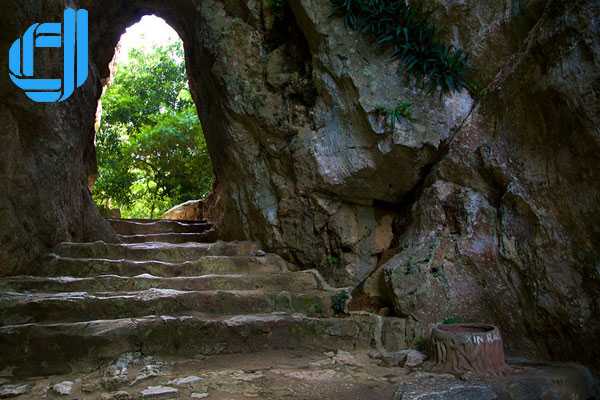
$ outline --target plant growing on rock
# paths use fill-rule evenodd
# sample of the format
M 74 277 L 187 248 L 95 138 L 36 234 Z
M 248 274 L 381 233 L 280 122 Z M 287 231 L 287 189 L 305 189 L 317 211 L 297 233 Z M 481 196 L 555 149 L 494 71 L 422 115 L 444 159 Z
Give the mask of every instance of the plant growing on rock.
M 286 0 L 267 0 L 267 3 L 271 9 L 272 10 L 277 13 L 278 12 L 282 12 L 286 5 Z
M 266 5 L 268 9 L 272 15 L 273 19 L 273 24 L 278 26 L 283 24 L 285 19 L 287 3 L 287 0 L 266 0 Z M 271 27 L 275 29 L 275 26 Z
M 404 119 L 412 123 L 414 120 L 412 113 L 412 103 L 408 101 L 403 100 L 398 102 L 394 108 L 388 109 L 384 107 L 379 107 L 376 111 L 385 116 L 385 125 L 393 129 L 396 123 Z
M 343 16 L 346 26 L 350 29 L 364 33 L 370 36 L 376 45 L 385 49 L 391 48 L 393 52 L 392 59 L 400 61 L 403 65 L 401 69 L 406 78 L 413 78 L 420 87 L 427 89 L 432 93 L 438 90 L 443 94 L 470 89 L 470 82 L 465 78 L 470 69 L 468 55 L 462 50 L 451 45 L 446 45 L 440 41 L 438 28 L 433 25 L 430 19 L 432 12 L 419 5 L 409 4 L 404 0 L 331 0 L 334 10 L 334 15 Z
M 466 322 L 462 320 L 462 318 L 455 316 L 450 316 L 442 321 L 442 324 L 454 324 L 463 323 Z
M 327 266 L 333 269 L 339 268 L 341 265 L 341 260 L 338 256 L 332 255 L 328 256 L 327 256 L 325 261 Z
M 415 349 L 421 352 L 426 353 L 428 352 L 430 348 L 431 342 L 429 338 L 420 336 L 415 339 L 414 344 Z
M 341 290 L 331 297 L 332 303 L 332 308 L 336 314 L 346 314 L 346 307 L 348 302 L 350 298 L 350 295 L 347 290 Z

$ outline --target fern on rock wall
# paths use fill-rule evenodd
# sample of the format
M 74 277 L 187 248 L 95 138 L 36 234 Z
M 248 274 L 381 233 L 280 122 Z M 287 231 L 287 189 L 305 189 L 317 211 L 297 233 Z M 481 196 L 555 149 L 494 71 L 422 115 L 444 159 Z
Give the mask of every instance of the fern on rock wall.
M 334 8 L 334 15 L 343 16 L 347 28 L 368 34 L 379 47 L 393 49 L 393 60 L 399 60 L 402 64 L 402 71 L 407 78 L 414 78 L 418 85 L 433 92 L 439 89 L 443 93 L 449 93 L 472 88 L 466 76 L 470 69 L 468 55 L 462 50 L 451 45 L 447 45 L 440 41 L 439 32 L 435 25 L 430 21 L 432 13 L 420 6 L 409 4 L 404 0 L 331 0 Z

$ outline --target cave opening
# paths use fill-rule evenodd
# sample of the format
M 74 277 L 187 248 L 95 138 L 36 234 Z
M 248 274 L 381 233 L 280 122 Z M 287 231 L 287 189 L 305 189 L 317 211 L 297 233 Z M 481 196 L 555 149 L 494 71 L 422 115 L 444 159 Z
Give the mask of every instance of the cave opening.
M 191 201 L 203 200 L 211 191 L 214 180 L 214 172 L 196 105 L 191 95 L 182 38 L 164 19 L 149 13 L 132 25 L 123 33 L 115 49 L 115 54 L 110 65 L 110 78 L 106 83 L 99 103 L 96 124 L 96 146 L 98 173 L 90 186 L 94 201 L 104 217 L 150 219 L 158 218 L 177 205 Z

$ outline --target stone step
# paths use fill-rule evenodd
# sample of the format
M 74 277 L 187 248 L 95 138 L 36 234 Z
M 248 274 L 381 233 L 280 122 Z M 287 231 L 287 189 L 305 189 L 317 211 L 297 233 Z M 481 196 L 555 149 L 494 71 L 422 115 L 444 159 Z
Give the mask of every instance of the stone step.
M 320 282 L 314 272 L 288 272 L 286 273 L 277 273 L 213 275 L 182 277 L 162 277 L 146 274 L 130 277 L 126 277 L 114 275 L 105 275 L 82 278 L 68 277 L 41 277 L 27 276 L 4 278 L 0 279 L 0 292 L 95 292 L 140 291 L 154 288 L 159 289 L 172 289 L 186 291 L 221 290 L 283 290 L 296 292 L 322 289 Z
M 5 325 L 58 322 L 74 322 L 124 318 L 158 314 L 162 315 L 200 312 L 204 314 L 225 315 L 282 312 L 297 312 L 313 316 L 333 316 L 332 293 L 324 291 L 310 291 L 299 293 L 293 293 L 285 291 L 264 291 L 260 290 L 246 291 L 181 291 L 170 289 L 150 289 L 136 292 L 105 292 L 95 293 L 79 292 L 57 293 L 4 293 L 0 295 L 0 324 Z
M 107 218 L 108 223 L 119 222 L 135 222 L 140 223 L 173 222 L 177 222 L 187 224 L 191 224 L 210 223 L 206 219 L 196 220 L 191 220 L 169 219 L 162 219 L 136 218 Z
M 216 230 L 212 229 L 205 232 L 199 233 L 165 233 L 149 234 L 127 235 L 118 235 L 121 242 L 129 244 L 136 243 L 156 242 L 171 243 L 187 243 L 191 242 L 208 243 L 213 243 L 217 241 L 217 235 Z
M 111 225 L 113 229 L 117 234 L 126 235 L 154 234 L 167 233 L 202 233 L 211 229 L 213 225 L 205 222 L 188 222 L 165 220 L 125 220 L 109 219 L 108 221 Z
M 54 324 L 31 324 L 0 327 L 0 371 L 10 371 L 13 376 L 42 376 L 67 373 L 74 371 L 91 371 L 127 352 L 140 352 L 146 355 L 181 356 L 188 358 L 205 355 L 244 353 L 253 353 L 270 350 L 334 351 L 339 350 L 368 349 L 378 343 L 389 351 L 410 347 L 423 335 L 423 329 L 409 320 L 379 317 L 374 315 L 354 314 L 346 318 L 311 318 L 297 314 L 268 314 L 221 317 L 193 316 L 149 316 L 142 318 Z
M 239 274 L 262 273 L 276 273 L 288 271 L 288 264 L 279 256 L 268 254 L 262 257 L 250 256 L 205 256 L 193 261 L 178 263 L 173 263 L 158 261 L 151 261 L 115 260 L 91 258 L 71 258 L 52 255 L 44 262 L 39 265 L 31 274 L 37 276 L 58 277 L 62 276 L 83 277 L 102 275 L 135 276 L 145 274 L 163 277 L 190 276 L 198 276 L 210 274 Z
M 205 243 L 178 243 L 180 244 L 155 242 L 128 244 L 117 244 L 101 242 L 92 243 L 62 243 L 56 247 L 55 252 L 59 256 L 71 258 L 96 258 L 121 260 L 122 259 L 138 261 L 162 261 L 174 263 L 197 260 L 204 256 L 248 256 L 257 254 L 259 247 L 255 242 L 227 242 Z

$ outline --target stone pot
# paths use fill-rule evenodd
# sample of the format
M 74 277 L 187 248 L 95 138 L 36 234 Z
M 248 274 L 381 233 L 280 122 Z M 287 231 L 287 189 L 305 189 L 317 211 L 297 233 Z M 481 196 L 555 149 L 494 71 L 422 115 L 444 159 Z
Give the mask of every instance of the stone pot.
M 498 328 L 492 325 L 482 324 L 441 324 L 434 327 L 432 331 L 432 344 L 433 358 L 436 364 L 435 370 L 455 374 L 462 374 L 470 372 L 480 375 L 504 375 L 508 370 L 505 360 L 502 337 Z

